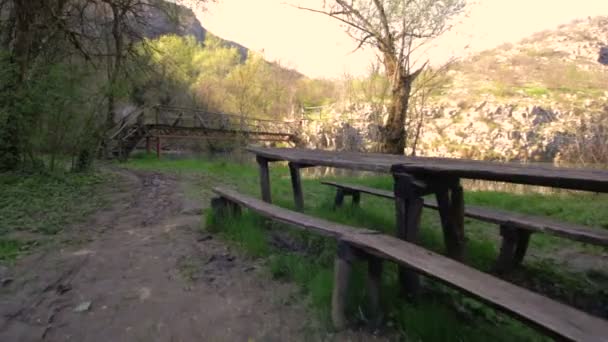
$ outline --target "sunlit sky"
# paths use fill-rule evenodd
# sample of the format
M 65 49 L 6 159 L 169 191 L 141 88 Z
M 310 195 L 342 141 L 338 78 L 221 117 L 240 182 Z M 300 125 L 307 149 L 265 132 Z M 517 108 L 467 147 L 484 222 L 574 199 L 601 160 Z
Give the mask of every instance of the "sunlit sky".
M 220 37 L 238 42 L 255 51 L 261 51 L 268 60 L 279 61 L 284 65 L 294 68 L 311 77 L 338 77 L 345 74 L 360 75 L 366 73 L 374 56 L 373 50 L 369 48 L 353 52 L 357 44 L 345 34 L 344 29 L 337 21 L 325 16 L 296 9 L 289 4 L 320 8 L 323 0 L 221 0 L 217 3 L 209 5 L 207 11 L 197 13 L 204 27 Z M 429 53 L 429 59 L 440 62 L 451 56 L 460 57 L 469 53 L 494 47 L 505 42 L 516 42 L 535 32 L 554 28 L 575 19 L 608 14 L 608 0 L 477 0 L 467 8 L 467 17 L 460 18 L 452 30 L 434 43 L 435 47 Z

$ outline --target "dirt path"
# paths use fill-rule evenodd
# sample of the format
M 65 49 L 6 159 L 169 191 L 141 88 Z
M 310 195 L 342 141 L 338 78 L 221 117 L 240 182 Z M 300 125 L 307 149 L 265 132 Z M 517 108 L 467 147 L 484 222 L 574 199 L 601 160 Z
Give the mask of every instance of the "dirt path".
M 337 337 L 320 333 L 305 306 L 294 299 L 294 286 L 270 281 L 262 267 L 240 255 L 213 237 L 200 232 L 200 208 L 190 203 L 180 194 L 177 179 L 158 173 L 119 171 L 125 179 L 115 186 L 112 208 L 97 213 L 89 222 L 66 232 L 69 239 L 78 242 L 25 258 L 11 270 L 14 281 L 0 292 L 0 341 L 282 341 L 332 339 Z

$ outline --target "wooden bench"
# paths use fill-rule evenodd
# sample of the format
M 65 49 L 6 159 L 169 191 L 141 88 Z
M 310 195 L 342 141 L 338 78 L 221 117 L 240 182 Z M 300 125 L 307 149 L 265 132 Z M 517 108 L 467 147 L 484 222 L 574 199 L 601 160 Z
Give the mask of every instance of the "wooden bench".
M 539 232 L 546 233 L 573 240 L 605 247 L 608 246 L 608 231 L 598 228 L 591 228 L 584 226 L 550 219 L 543 217 L 534 216 L 500 210 L 468 205 L 465 209 L 465 216 L 471 218 L 499 225 L 502 242 L 498 259 L 495 268 L 497 272 L 507 272 L 522 262 L 526 252 L 531 234 Z M 354 184 L 350 184 L 325 181 L 320 183 L 336 188 L 335 207 L 343 205 L 345 196 L 351 196 L 353 205 L 358 205 L 360 201 L 360 194 L 363 193 L 389 199 L 395 199 L 394 193 L 390 191 L 372 188 Z M 438 210 L 437 202 L 432 199 L 424 199 L 424 207 Z
M 494 307 L 522 320 L 550 335 L 561 340 L 580 341 L 606 341 L 608 337 L 608 322 L 504 281 L 443 256 L 429 251 L 408 242 L 382 234 L 374 230 L 360 229 L 331 222 L 282 208 L 228 189 L 214 188 L 213 191 L 220 196 L 212 200 L 212 206 L 217 214 L 240 213 L 239 207 L 244 207 L 270 219 L 336 239 L 338 243 L 338 249 L 334 267 L 334 285 L 332 293 L 332 320 L 337 329 L 344 328 L 347 322 L 344 311 L 348 282 L 352 264 L 357 259 L 367 260 L 368 264 L 368 298 L 373 317 L 379 317 L 380 308 L 379 299 L 383 260 L 391 260 L 452 287 L 463 291 Z

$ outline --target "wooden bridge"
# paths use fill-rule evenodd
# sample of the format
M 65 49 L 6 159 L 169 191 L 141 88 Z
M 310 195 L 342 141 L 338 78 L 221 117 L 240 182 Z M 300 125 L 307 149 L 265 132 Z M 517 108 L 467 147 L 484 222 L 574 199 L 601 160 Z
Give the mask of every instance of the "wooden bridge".
M 145 138 L 147 150 L 151 150 L 151 144 L 156 143 L 156 152 L 160 154 L 162 141 L 175 138 L 182 138 L 212 140 L 229 140 L 249 142 L 254 141 L 296 143 L 296 134 L 297 122 L 254 118 L 238 115 L 208 112 L 192 108 L 161 106 L 154 106 L 137 109 L 124 117 L 116 126 L 111 137 L 113 155 L 122 158 L 126 158 Z

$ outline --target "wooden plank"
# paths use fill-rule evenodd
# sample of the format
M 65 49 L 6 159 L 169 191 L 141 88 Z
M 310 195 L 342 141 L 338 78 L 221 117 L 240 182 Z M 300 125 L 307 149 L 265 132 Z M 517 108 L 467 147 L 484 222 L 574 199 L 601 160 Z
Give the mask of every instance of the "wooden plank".
M 566 189 L 608 193 L 608 171 L 604 170 L 590 169 L 561 168 L 547 165 L 531 165 L 512 163 L 503 163 L 467 160 L 442 160 L 435 158 L 418 158 L 414 160 L 409 160 L 403 163 L 395 165 L 392 169 L 392 173 L 405 173 L 434 178 L 451 177 L 474 179 L 532 185 Z
M 403 156 L 368 153 L 342 152 L 315 150 L 300 149 L 296 148 L 290 149 L 272 148 L 248 147 L 247 150 L 257 155 L 280 160 L 284 160 L 308 165 L 333 167 L 357 170 L 389 173 L 393 165 L 403 161 Z
M 536 165 L 513 163 L 503 163 L 445 158 L 413 157 L 373 153 L 342 152 L 300 149 L 248 147 L 248 151 L 261 156 L 304 164 L 380 172 L 405 173 L 437 178 L 450 177 L 486 180 L 554 187 L 568 189 L 608 193 L 608 171 L 604 170 L 573 168 L 563 168 L 546 165 Z
M 316 218 L 300 213 L 281 208 L 248 196 L 245 196 L 233 190 L 217 187 L 212 190 L 217 194 L 231 201 L 244 206 L 253 210 L 265 217 L 279 221 L 288 224 L 302 227 L 316 232 L 322 235 L 338 238 L 346 234 L 356 234 L 360 233 L 369 234 L 378 234 L 379 232 L 372 230 L 361 228 L 354 228 L 350 226 L 343 225 Z
M 214 192 L 230 201 L 247 207 L 266 217 L 338 239 L 374 255 L 392 260 L 467 293 L 499 309 L 509 313 L 558 338 L 574 341 L 607 341 L 608 333 L 608 322 L 542 296 L 471 268 L 465 265 L 402 240 L 365 229 L 359 229 L 334 223 L 281 208 L 227 189 L 213 188 Z
M 322 181 L 321 184 L 343 189 L 352 190 L 377 196 L 389 199 L 394 199 L 394 192 L 392 191 L 377 189 L 349 183 L 340 183 L 329 181 Z
M 410 267 L 428 276 L 467 293 L 499 309 L 510 313 L 558 338 L 574 341 L 608 341 L 608 322 L 542 296 L 471 268 L 463 264 L 404 241 L 381 234 L 373 235 L 357 234 L 344 236 L 343 240 L 351 243 L 367 251 Z
M 505 225 L 525 229 L 534 232 L 539 232 L 551 234 L 577 241 L 602 246 L 608 246 L 608 230 L 600 228 L 584 226 L 578 224 L 561 221 L 557 221 L 553 219 L 497 209 L 470 205 L 465 206 L 465 216 L 471 218 L 500 225 Z M 358 185 L 344 183 L 326 182 L 321 183 L 345 189 L 351 189 L 389 199 L 394 199 L 394 193 L 390 191 L 375 189 Z M 437 201 L 431 199 L 425 198 L 424 205 L 427 208 L 438 210 L 439 208 Z

